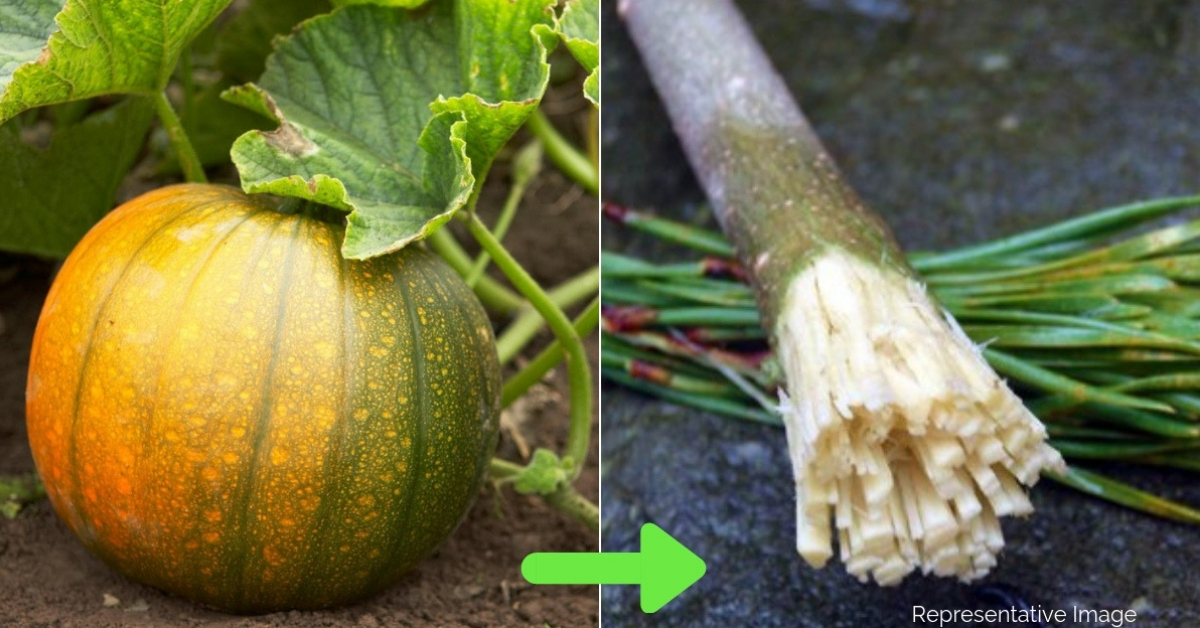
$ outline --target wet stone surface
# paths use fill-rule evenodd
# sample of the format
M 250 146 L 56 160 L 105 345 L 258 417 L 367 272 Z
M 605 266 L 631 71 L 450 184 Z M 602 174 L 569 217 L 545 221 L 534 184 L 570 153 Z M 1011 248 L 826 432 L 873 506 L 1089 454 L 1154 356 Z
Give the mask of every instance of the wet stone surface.
M 907 248 L 926 248 L 973 242 L 1126 201 L 1197 191 L 1200 172 L 1200 2 L 1101 0 L 1085 3 L 862 0 L 746 0 L 740 4 L 853 187 L 891 222 Z M 603 546 L 606 551 L 634 551 L 642 522 L 656 522 L 707 561 L 709 575 L 654 616 L 640 613 L 636 587 L 603 587 L 605 626 L 913 626 L 913 605 L 942 609 L 1006 608 L 1020 601 L 1050 609 L 1137 609 L 1136 626 L 1168 627 L 1200 625 L 1200 580 L 1193 575 L 1200 558 L 1200 529 L 1151 519 L 1044 482 L 1034 491 L 1035 517 L 1004 522 L 1008 544 L 991 576 L 971 585 L 913 575 L 891 590 L 857 583 L 835 560 L 821 572 L 807 567 L 794 551 L 794 485 L 782 432 L 669 406 L 606 384 L 603 393 Z M 695 205 L 702 197 L 611 5 L 604 3 L 604 194 L 607 199 L 703 221 Z M 1200 483 L 1193 474 L 1109 466 L 1100 468 L 1128 482 L 1192 504 L 1200 504 Z M 671 253 L 605 226 L 604 246 L 660 255 Z

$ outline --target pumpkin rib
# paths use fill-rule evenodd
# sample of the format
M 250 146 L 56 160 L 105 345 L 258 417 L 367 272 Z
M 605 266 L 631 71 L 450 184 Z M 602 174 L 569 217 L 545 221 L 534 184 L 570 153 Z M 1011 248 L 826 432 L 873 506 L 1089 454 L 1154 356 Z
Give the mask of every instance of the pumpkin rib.
M 158 377 L 155 381 L 153 392 L 153 400 L 149 406 L 149 413 L 142 429 L 142 441 L 146 449 L 145 455 L 135 458 L 134 477 L 141 476 L 138 472 L 143 460 L 153 457 L 156 441 L 148 436 L 154 433 L 155 421 L 160 405 L 160 396 L 165 370 L 161 366 L 170 362 L 172 347 L 179 338 L 181 326 L 170 326 L 161 345 L 162 349 L 159 361 L 160 367 Z M 217 238 L 208 246 L 203 260 L 196 266 L 188 280 L 188 286 L 179 305 L 180 311 L 186 311 L 190 299 L 200 278 L 213 259 L 217 258 L 220 249 L 238 229 L 252 220 L 255 214 L 249 213 Z M 139 497 L 143 502 L 150 498 L 145 493 L 153 486 L 149 483 L 139 481 L 138 486 Z M 136 255 L 131 257 L 131 261 L 138 259 Z
M 185 208 L 178 208 L 175 214 L 147 233 L 146 237 L 128 257 L 101 297 L 93 318 L 90 322 L 87 337 L 92 338 L 113 297 L 141 252 L 170 227 L 185 218 L 199 214 L 201 208 L 206 208 L 214 205 L 219 201 L 211 200 L 195 208 L 195 213 Z M 80 428 L 80 411 L 85 382 L 88 378 L 88 366 L 94 354 L 95 343 L 89 342 L 80 359 L 79 374 L 70 422 L 72 437 L 68 441 L 67 461 L 72 491 L 77 490 L 81 486 L 80 477 L 80 466 L 78 462 L 78 444 Z M 93 529 L 89 530 L 91 536 L 95 534 L 94 526 L 87 523 L 87 510 L 86 499 L 72 500 L 80 520 Z M 149 211 L 161 204 L 171 206 L 170 198 L 163 198 L 160 202 L 145 208 L 144 211 Z M 97 553 L 107 560 L 107 551 L 97 545 Z
M 342 303 L 341 313 L 342 339 L 339 364 L 341 369 L 342 420 L 338 422 L 338 437 L 331 440 L 331 447 L 326 450 L 327 465 L 339 467 L 344 463 L 351 433 L 355 428 L 349 401 L 352 397 L 351 385 L 354 380 L 350 372 L 354 366 L 349 359 L 348 352 L 354 341 L 353 316 L 355 310 L 351 291 L 346 284 L 351 274 L 350 260 L 341 255 L 338 249 L 332 247 L 331 252 L 338 269 L 338 277 Z M 318 585 L 318 579 L 313 577 L 318 570 L 317 558 L 323 556 L 333 532 L 328 528 L 336 522 L 341 499 L 334 495 L 319 501 L 313 544 L 319 550 L 310 553 L 304 565 L 304 571 L 308 576 L 295 591 L 297 599 L 305 599 L 321 593 L 313 589 Z
M 249 235 L 252 242 L 257 242 L 253 253 L 247 257 L 247 271 L 240 279 L 237 301 L 231 305 L 230 312 L 237 312 L 243 305 L 252 280 L 257 274 L 257 266 L 270 247 L 272 234 L 285 224 L 274 211 L 262 209 L 248 213 L 247 221 L 259 229 Z M 189 582 L 187 595 L 201 597 L 205 595 L 199 582 Z M 204 380 L 211 381 L 218 372 L 219 366 L 214 363 L 207 371 Z M 210 503 L 198 500 L 192 504 L 197 511 Z M 165 372 L 173 362 L 164 358 L 160 367 Z M 255 219 L 264 214 L 268 216 L 267 223 Z M 232 509 L 227 507 L 221 510 L 223 516 Z M 166 584 L 150 583 L 156 586 L 166 587 Z
M 288 293 L 291 286 L 293 266 L 298 234 L 304 221 L 294 220 L 283 265 L 283 272 L 278 290 L 274 336 L 274 341 L 270 343 L 271 353 L 263 378 L 264 384 L 252 441 L 252 454 L 245 472 L 246 483 L 238 488 L 240 495 L 232 496 L 231 501 L 241 507 L 232 509 L 238 516 L 234 529 L 245 530 L 249 527 L 252 499 L 258 488 L 259 471 L 271 421 L 271 406 L 283 328 L 288 304 Z M 250 559 L 252 538 L 247 534 L 238 536 L 239 551 L 232 552 L 232 558 L 228 566 L 229 577 L 235 579 L 237 595 L 235 607 L 239 608 L 245 606 L 247 591 L 245 581 L 247 563 Z M 277 228 L 268 231 L 267 239 L 269 243 L 281 226 L 286 226 L 288 221 L 278 221 Z
M 413 360 L 414 366 L 413 388 L 419 411 L 422 416 L 431 416 L 429 393 L 429 374 L 425 357 L 426 345 L 420 318 L 414 298 L 408 285 L 395 275 L 394 282 L 400 289 L 408 319 L 408 324 L 412 334 L 413 353 L 422 358 Z M 418 489 L 425 471 L 428 422 L 421 421 L 414 432 L 411 450 L 420 453 L 414 457 L 414 463 L 405 489 L 406 497 L 399 520 L 411 520 Z M 387 552 L 394 556 L 397 547 L 403 540 L 398 537 L 391 540 Z M 373 579 L 390 566 L 381 563 L 371 575 Z M 424 269 L 418 268 L 422 279 L 427 279 Z
M 403 490 L 404 498 L 403 503 L 394 505 L 388 518 L 393 521 L 410 521 L 424 468 L 426 439 L 426 421 L 419 421 L 412 433 L 412 440 L 408 451 L 413 452 L 411 468 L 406 471 L 408 478 Z M 411 340 L 410 353 L 423 357 L 425 349 L 420 322 L 409 287 L 400 279 L 398 273 L 393 272 L 393 282 L 398 287 L 397 294 L 405 315 L 403 322 Z M 409 387 L 420 416 L 429 417 L 427 372 L 424 359 L 413 359 L 414 370 Z M 367 582 L 378 581 L 381 574 L 397 567 L 382 561 L 366 578 Z M 399 544 L 409 540 L 395 534 L 384 551 L 384 555 L 395 556 Z M 423 260 L 415 255 L 402 263 L 418 267 Z M 419 279 L 425 280 L 423 272 Z M 343 503 L 350 501 L 344 498 Z

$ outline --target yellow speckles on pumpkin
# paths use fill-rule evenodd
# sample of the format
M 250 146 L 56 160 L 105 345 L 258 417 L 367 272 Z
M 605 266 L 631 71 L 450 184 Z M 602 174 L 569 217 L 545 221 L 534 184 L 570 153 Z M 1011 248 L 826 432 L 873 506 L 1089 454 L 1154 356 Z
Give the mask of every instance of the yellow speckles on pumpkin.
M 356 501 L 362 506 L 368 508 L 372 507 L 376 503 L 375 497 L 369 494 L 363 494 L 358 497 Z
M 368 349 L 368 351 L 373 357 L 380 358 L 386 357 L 390 352 L 389 350 L 383 347 L 373 346 Z
M 333 409 L 328 406 L 319 406 L 313 410 L 313 416 L 316 420 L 319 427 L 323 430 L 327 430 L 332 427 L 336 418 L 336 414 Z
M 342 553 L 349 552 L 351 546 L 347 545 L 342 545 L 339 547 L 339 551 L 344 552 Z
M 232 465 L 235 464 L 240 460 L 240 456 L 234 452 L 226 452 L 220 456 L 224 463 Z
M 204 516 L 205 520 L 211 523 L 216 523 L 221 521 L 223 517 L 221 511 L 216 509 L 213 509 L 205 511 Z
M 220 533 L 213 531 L 203 533 L 202 538 L 205 542 L 212 544 L 217 543 L 220 539 Z
M 123 495 L 130 495 L 132 492 L 132 486 L 129 480 L 124 477 L 118 477 L 115 483 L 115 486 L 118 492 Z
M 390 419 L 394 416 L 392 412 L 388 410 L 385 410 L 381 411 L 381 417 L 385 419 Z
M 204 461 L 208 456 L 206 452 L 193 449 L 189 449 L 185 451 L 184 456 L 187 461 L 194 463 Z
M 248 324 L 242 326 L 238 329 L 238 333 L 246 340 L 254 340 L 259 334 L 258 328 L 253 325 Z
M 336 351 L 334 345 L 327 341 L 318 341 L 313 346 L 313 348 L 320 357 L 324 359 L 332 359 L 335 355 Z
M 273 546 L 268 545 L 264 547 L 262 551 L 264 560 L 271 566 L 280 566 L 285 562 L 285 558 L 283 554 Z
M 270 455 L 271 463 L 277 466 L 286 463 L 290 456 L 289 452 L 285 447 L 277 446 L 272 448 Z
M 297 524 L 294 519 L 286 517 L 282 517 L 279 522 L 282 526 L 287 527 L 293 527 Z
M 304 370 L 303 365 L 299 364 L 291 366 L 290 373 L 294 376 L 299 376 L 303 374 Z
M 355 533 L 355 538 L 364 539 L 370 536 L 370 533 L 366 530 L 360 530 Z
M 245 437 L 246 431 L 245 427 L 241 426 L 234 426 L 230 429 L 230 433 L 233 438 L 238 439 Z
M 398 434 L 395 430 L 386 430 L 384 434 L 386 437 L 391 438 L 395 438 Z
M 167 441 L 172 443 L 180 441 L 181 437 L 177 431 L 173 430 L 168 430 L 164 435 L 164 437 Z
M 361 310 L 358 315 L 362 318 L 369 319 L 371 316 L 371 312 L 367 310 Z
M 391 347 L 395 345 L 396 340 L 395 336 L 389 335 L 385 335 L 380 337 L 380 342 L 386 346 Z
M 186 423 L 191 426 L 197 428 L 205 426 L 207 422 L 206 418 L 204 416 L 196 414 L 189 414 L 186 419 Z M 187 411 L 193 410 L 194 408 L 194 404 L 184 404 L 184 410 Z M 193 406 L 192 408 L 186 407 L 190 405 Z
M 408 465 L 406 461 L 399 461 L 395 463 L 395 467 L 399 472 L 403 473 L 407 472 Z
M 364 408 L 357 408 L 353 413 L 353 418 L 357 420 L 364 420 L 368 418 L 370 414 L 368 410 Z

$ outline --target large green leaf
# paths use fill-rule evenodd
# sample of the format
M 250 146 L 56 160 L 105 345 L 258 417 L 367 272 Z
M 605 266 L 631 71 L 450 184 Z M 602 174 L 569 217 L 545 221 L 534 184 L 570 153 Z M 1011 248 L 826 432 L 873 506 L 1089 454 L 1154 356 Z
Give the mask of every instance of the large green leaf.
M 287 33 L 304 20 L 331 10 L 330 0 L 252 0 L 245 8 L 221 26 L 212 38 L 212 46 L 216 56 L 216 66 L 221 72 L 221 78 L 214 83 L 204 86 L 192 96 L 188 136 L 202 164 L 206 167 L 229 163 L 231 147 L 237 138 L 251 129 L 268 129 L 275 126 L 272 120 L 257 113 L 227 102 L 221 98 L 221 93 L 233 86 L 258 79 L 273 48 L 272 42 L 275 37 Z M 158 173 L 175 173 L 181 170 L 176 153 L 163 143 L 163 159 L 158 168 Z M 197 47 L 197 42 L 192 43 L 193 52 Z
M 352 6 L 306 22 L 293 36 L 279 42 L 259 83 L 228 91 L 226 98 L 272 117 L 280 123 L 275 131 L 246 133 L 234 144 L 233 157 L 247 192 L 267 192 L 310 199 L 351 212 L 343 254 L 355 259 L 388 253 L 429 234 L 469 201 L 477 182 L 481 182 L 495 155 L 539 103 L 550 73 L 546 57 L 554 0 L 441 0 L 416 11 L 366 5 Z
M 217 37 L 217 65 L 226 79 L 236 84 L 257 80 L 265 68 L 265 61 L 271 52 L 274 37 L 289 33 L 299 22 L 320 14 L 327 13 L 332 9 L 329 0 L 252 0 L 247 8 L 239 13 L 223 27 Z
M 15 71 L 22 65 L 36 61 L 50 36 L 58 28 L 53 19 L 63 5 L 60 0 L 11 0 L 11 5 L 0 9 L 0 92 L 2 92 L 11 80 Z
M 0 124 L 28 108 L 113 93 L 149 94 L 161 91 L 169 79 L 182 50 L 231 0 L 68 0 L 57 15 L 51 10 L 56 3 L 45 0 L 5 0 L 0 7 Z
M 600 105 L 599 82 L 599 65 L 600 61 L 599 42 L 599 0 L 570 0 L 565 7 L 559 23 L 559 33 L 565 44 L 572 54 L 589 73 L 584 85 L 585 96 L 596 105 Z
M 0 204 L 0 249 L 63 258 L 87 231 L 112 207 L 118 187 L 137 156 L 152 119 L 153 109 L 145 99 L 134 98 L 87 118 L 78 124 L 55 131 L 47 148 L 41 149 L 25 144 L 15 121 L 0 127 Z

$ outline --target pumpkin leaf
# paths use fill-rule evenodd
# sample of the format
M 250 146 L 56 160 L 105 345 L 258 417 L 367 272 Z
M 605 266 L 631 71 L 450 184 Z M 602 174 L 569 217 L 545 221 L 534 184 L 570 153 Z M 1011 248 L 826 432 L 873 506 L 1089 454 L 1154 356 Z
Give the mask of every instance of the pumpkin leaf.
M 19 67 L 37 60 L 52 33 L 57 29 L 54 19 L 63 4 L 57 0 L 18 0 L 10 5 L 0 9 L 0 91 L 4 90 L 12 79 L 14 73 Z
M 41 149 L 27 144 L 14 121 L 0 127 L 0 198 L 0 249 L 60 258 L 65 256 L 91 227 L 112 208 L 119 185 L 141 150 L 142 141 L 152 121 L 153 109 L 144 98 L 131 98 L 115 106 L 89 116 L 79 123 L 53 131 L 48 148 Z
M 0 515 L 11 520 L 17 516 L 24 506 L 44 498 L 46 494 L 43 484 L 34 474 L 29 476 L 0 476 Z
M 114 93 L 152 94 L 161 91 L 169 80 L 183 48 L 222 11 L 230 0 L 68 0 L 65 4 L 48 0 L 8 0 L 0 6 L 0 124 L 29 108 Z
M 595 105 L 600 106 L 599 81 L 599 0 L 571 0 L 565 6 L 558 25 L 559 34 L 568 49 L 576 59 L 589 73 L 584 85 L 584 94 Z
M 216 38 L 217 67 L 231 85 L 256 80 L 265 69 L 265 61 L 272 51 L 274 38 L 289 32 L 299 23 L 314 16 L 330 12 L 333 8 L 328 0 L 253 0 L 248 7 L 222 27 Z
M 570 480 L 558 456 L 550 450 L 540 448 L 535 450 L 529 464 L 513 477 L 513 486 L 516 491 L 523 494 L 533 494 L 546 495 L 554 493 L 561 485 Z
M 194 95 L 190 104 L 193 123 L 188 130 L 188 136 L 202 164 L 206 168 L 231 162 L 230 151 L 235 140 L 250 129 L 270 129 L 274 124 L 272 120 L 260 114 L 232 104 L 221 98 L 221 93 L 233 86 L 257 79 L 263 72 L 266 59 L 272 51 L 274 38 L 287 33 L 304 20 L 332 10 L 329 0 L 253 0 L 247 7 L 219 28 L 211 38 L 210 49 L 216 58 L 216 66 L 222 77 L 214 83 L 205 86 Z M 160 149 L 163 158 L 157 169 L 159 174 L 180 172 L 177 152 L 168 147 L 163 134 Z M 201 35 L 191 46 L 194 54 L 206 35 Z
M 417 11 L 367 5 L 353 6 L 305 22 L 291 37 L 279 41 L 259 82 L 226 91 L 224 98 L 270 117 L 280 124 L 274 131 L 245 133 L 234 145 L 233 156 L 245 190 L 304 198 L 351 212 L 342 251 L 346 257 L 361 259 L 392 252 L 431 233 L 470 201 L 499 150 L 537 106 L 548 82 L 547 46 L 556 42 L 546 34 L 553 19 L 552 0 L 439 0 Z

